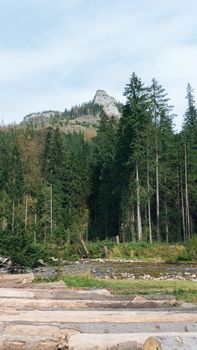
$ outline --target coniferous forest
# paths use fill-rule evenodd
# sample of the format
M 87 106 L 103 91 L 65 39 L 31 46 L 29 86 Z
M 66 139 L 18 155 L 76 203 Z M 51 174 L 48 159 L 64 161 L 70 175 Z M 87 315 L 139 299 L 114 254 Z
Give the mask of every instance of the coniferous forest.
M 155 241 L 171 243 L 175 242 L 186 241 L 197 233 L 197 111 L 192 87 L 188 84 L 186 92 L 186 106 L 182 130 L 175 133 L 173 122 L 173 108 L 163 87 L 154 78 L 150 86 L 146 86 L 134 72 L 124 90 L 126 100 L 120 121 L 101 112 L 96 136 L 86 139 L 82 133 L 64 133 L 59 124 L 47 127 L 34 128 L 31 124 L 21 125 L 2 126 L 0 130 L 0 253 L 19 252 L 25 248 L 31 255 L 50 246 L 58 247 L 80 243 L 85 251 L 87 241 L 112 239 L 118 234 L 121 242 L 144 241 L 151 243 Z

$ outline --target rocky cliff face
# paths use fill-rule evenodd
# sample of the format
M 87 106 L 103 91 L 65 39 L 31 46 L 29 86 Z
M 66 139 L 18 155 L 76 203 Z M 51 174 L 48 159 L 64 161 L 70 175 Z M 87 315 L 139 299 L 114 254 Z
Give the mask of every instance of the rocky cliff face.
M 34 123 L 40 125 L 48 125 L 50 118 L 52 118 L 56 116 L 60 116 L 61 114 L 60 112 L 54 111 L 48 111 L 46 112 L 42 112 L 32 113 L 23 118 L 23 123 Z
M 102 106 L 105 113 L 109 116 L 114 116 L 114 117 L 119 119 L 121 116 L 117 106 L 117 102 L 114 98 L 110 96 L 103 90 L 97 90 L 97 91 L 93 100 L 93 103 Z
M 75 124 L 98 125 L 99 121 L 99 116 L 102 109 L 103 109 L 107 116 L 111 117 L 113 116 L 118 119 L 121 117 L 121 113 L 119 111 L 117 102 L 114 98 L 110 96 L 103 90 L 97 90 L 93 100 L 87 103 L 78 106 L 74 106 L 71 110 L 67 110 L 67 113 L 63 112 L 53 111 L 49 111 L 34 113 L 32 113 L 23 118 L 23 124 L 31 123 L 37 127 L 46 127 L 50 125 L 51 121 L 55 120 L 56 124 L 60 123 L 66 125 Z

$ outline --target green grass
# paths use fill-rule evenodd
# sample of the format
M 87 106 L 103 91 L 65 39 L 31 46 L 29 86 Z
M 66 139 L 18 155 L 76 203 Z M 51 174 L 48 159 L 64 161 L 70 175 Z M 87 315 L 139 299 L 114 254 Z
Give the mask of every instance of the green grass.
M 197 302 L 197 283 L 192 281 L 165 281 L 143 280 L 114 280 L 112 279 L 108 280 L 98 279 L 91 276 L 87 274 L 87 275 L 60 276 L 55 277 L 46 279 L 37 279 L 36 282 L 46 281 L 63 280 L 68 287 L 73 288 L 106 288 L 112 292 L 113 294 L 122 295 L 170 295 L 174 296 L 177 300 L 181 300 L 189 302 Z
M 180 243 L 169 245 L 165 243 L 159 243 L 155 242 L 152 244 L 145 242 L 130 242 L 117 244 L 112 241 L 102 241 L 94 242 L 88 241 L 87 245 L 89 252 L 89 258 L 104 258 L 104 246 L 108 247 L 108 258 L 113 259 L 128 259 L 150 261 L 157 261 L 170 262 L 174 263 L 183 261 L 191 261 L 195 259 L 194 248 L 195 245 L 193 244 L 188 247 Z M 73 254 L 78 254 L 78 248 L 75 244 L 65 252 L 65 257 L 69 257 L 71 250 Z M 193 247 L 191 250 L 191 246 Z
M 179 243 L 167 245 L 166 243 L 161 243 L 155 242 L 152 244 L 145 242 L 131 242 L 116 244 L 113 240 L 97 241 L 90 241 L 86 242 L 89 253 L 88 258 L 92 259 L 99 258 L 105 258 L 104 250 L 104 246 L 106 246 L 108 250 L 108 258 L 115 260 L 123 259 L 128 260 L 155 262 L 163 262 L 174 263 L 195 261 L 197 258 L 197 238 L 195 236 L 185 244 Z M 66 260 L 75 261 L 87 256 L 84 253 L 80 243 L 76 241 L 75 243 L 69 244 L 57 244 L 57 242 L 49 242 L 45 248 L 45 246 L 41 247 L 45 255 L 45 259 L 49 264 L 51 263 L 50 258 L 52 256 L 56 258 L 60 257 Z M 0 253 L 1 251 L 1 243 L 0 245 Z M 31 257 L 27 260 L 31 260 Z

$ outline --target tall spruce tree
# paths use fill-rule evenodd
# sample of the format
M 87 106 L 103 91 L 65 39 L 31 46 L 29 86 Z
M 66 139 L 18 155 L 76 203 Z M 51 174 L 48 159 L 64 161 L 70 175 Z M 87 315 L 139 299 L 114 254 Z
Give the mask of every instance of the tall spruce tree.
M 126 105 L 123 110 L 123 115 L 121 119 L 118 132 L 117 153 L 117 159 L 116 164 L 119 169 L 118 172 L 122 179 L 119 189 L 120 189 L 120 208 L 122 208 L 122 228 L 124 231 L 124 224 L 125 208 L 130 208 L 130 214 L 126 216 L 130 218 L 133 222 L 133 209 L 136 205 L 136 218 L 137 236 L 138 240 L 143 240 L 142 227 L 142 207 L 141 205 L 142 195 L 144 191 L 143 177 L 144 171 L 144 157 L 146 160 L 146 154 L 147 150 L 145 137 L 150 120 L 149 105 L 149 89 L 145 87 L 140 78 L 133 72 L 128 85 L 127 83 L 124 94 L 126 97 Z M 131 227 L 133 225 L 130 221 Z
M 54 229 L 61 221 L 61 182 L 63 158 L 63 143 L 62 136 L 58 128 L 54 129 L 50 127 L 47 132 L 46 139 L 45 147 L 43 157 L 43 172 L 44 176 L 47 181 L 46 185 L 50 186 L 49 187 L 49 191 L 46 191 L 47 195 L 46 201 L 48 202 L 49 206 L 49 211 L 50 233 L 52 237 Z
M 23 167 L 20 155 L 16 137 L 15 133 L 13 133 L 12 136 L 13 137 L 11 145 L 11 152 L 9 157 L 7 166 L 8 166 L 9 171 L 9 175 L 7 185 L 7 190 L 12 200 L 12 222 L 11 226 L 12 232 L 16 232 L 18 234 L 20 229 L 22 228 L 21 225 L 22 222 L 19 209 L 20 202 L 23 198 L 24 190 L 24 184 Z
M 162 86 L 154 79 L 152 81 L 150 97 L 151 97 L 150 109 L 152 116 L 152 120 L 154 124 L 154 130 L 155 152 L 155 181 L 156 203 L 156 234 L 158 242 L 161 238 L 160 225 L 160 173 L 159 169 L 160 165 L 160 145 L 162 133 L 161 122 L 164 126 L 165 120 L 166 118 L 166 123 L 169 115 L 171 108 L 168 104 L 169 99 L 167 98 L 167 94 Z
M 197 111 L 192 87 L 188 83 L 187 89 L 187 93 L 186 97 L 187 101 L 187 109 L 184 118 L 183 130 L 181 135 L 182 143 L 182 167 L 184 170 L 184 181 L 185 217 L 186 236 L 189 237 L 196 230 L 197 226 L 197 213 L 195 209 L 197 204 L 197 192 L 196 188 L 197 178 L 197 163 L 196 159 L 197 149 Z
M 187 93 L 186 97 L 187 101 L 187 109 L 185 113 L 184 120 L 184 124 L 183 129 L 186 133 L 187 130 L 193 132 L 196 130 L 197 126 L 197 111 L 195 103 L 194 95 L 193 93 L 194 91 L 190 84 L 188 82 L 187 89 Z
M 93 226 L 96 231 L 101 233 L 100 237 L 107 238 L 113 234 L 115 229 L 115 217 L 116 217 L 113 192 L 114 176 L 114 162 L 116 147 L 117 121 L 112 117 L 108 117 L 103 111 L 100 115 L 100 123 L 98 128 L 97 135 L 94 141 L 95 149 L 94 155 L 95 157 L 94 169 L 92 175 L 93 192 L 90 198 L 94 197 L 94 201 L 91 200 L 91 222 Z
M 63 223 L 67 233 L 67 240 L 70 241 L 83 236 L 85 230 L 87 230 L 87 212 L 88 210 L 87 205 L 90 188 L 89 181 L 89 162 L 88 158 L 89 154 L 89 147 L 84 140 L 83 135 L 74 133 L 70 135 L 66 135 L 62 177 L 62 195 Z

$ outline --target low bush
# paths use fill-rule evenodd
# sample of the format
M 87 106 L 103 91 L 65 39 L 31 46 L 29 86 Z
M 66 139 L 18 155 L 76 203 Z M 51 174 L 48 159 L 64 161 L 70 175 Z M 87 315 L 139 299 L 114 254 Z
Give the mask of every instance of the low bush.
M 34 243 L 32 241 L 31 236 L 23 234 L 23 233 L 17 236 L 12 234 L 13 235 L 7 235 L 5 231 L 1 233 L 0 246 L 0 253 L 5 256 L 8 256 L 11 260 L 13 265 L 25 266 L 30 268 L 35 267 L 39 265 L 39 261 L 40 259 L 44 259 L 46 257 L 46 253 L 43 245 Z
M 197 259 L 197 235 L 194 235 L 193 237 L 188 240 L 186 244 L 186 247 L 188 254 L 192 257 L 190 258 Z

